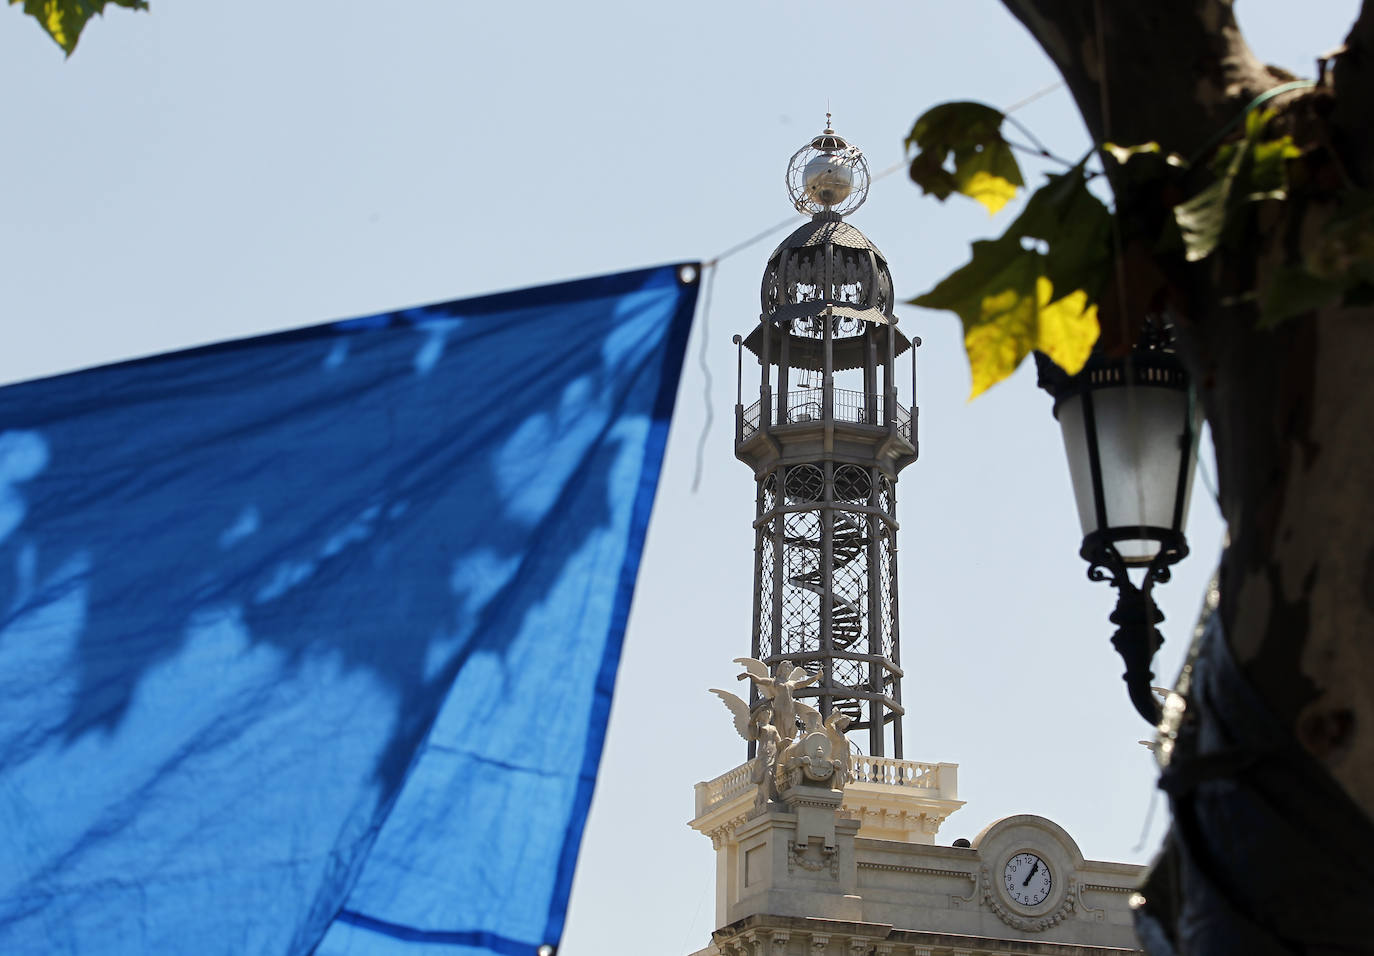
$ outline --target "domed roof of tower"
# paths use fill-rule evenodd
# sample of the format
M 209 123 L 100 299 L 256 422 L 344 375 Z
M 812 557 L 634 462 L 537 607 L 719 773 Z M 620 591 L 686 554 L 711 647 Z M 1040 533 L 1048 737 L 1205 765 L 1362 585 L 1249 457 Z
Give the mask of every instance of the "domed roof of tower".
M 891 276 L 883 254 L 860 230 L 831 213 L 821 213 L 789 235 L 770 256 L 761 286 L 761 305 L 764 316 L 774 321 L 815 317 L 828 307 L 831 315 L 882 323 L 895 322 Z
M 790 234 L 770 256 L 761 285 L 762 322 L 743 343 L 756 354 L 762 354 L 762 329 L 768 328 L 775 341 L 770 354 L 778 356 L 776 338 L 785 324 L 792 334 L 814 342 L 824 324 L 823 317 L 828 315 L 835 331 L 834 368 L 839 369 L 861 367 L 864 362 L 860 340 L 840 341 L 858 336 L 864 322 L 894 326 L 896 355 L 909 348 L 909 341 L 896 328 L 892 279 L 884 255 L 862 232 L 833 213 L 822 212 Z M 819 361 L 802 348 L 790 359 L 800 367 L 819 367 Z
M 817 338 L 825 316 L 829 316 L 835 333 L 834 368 L 858 368 L 864 363 L 859 341 L 839 342 L 857 335 L 865 321 L 895 327 L 898 319 L 893 313 L 892 273 L 888 272 L 888 261 L 866 235 L 833 213 L 820 213 L 787 237 L 769 257 L 760 294 L 763 321 L 744 342 L 752 353 L 761 355 L 763 327 L 776 337 L 782 325 L 810 340 Z M 911 346 L 900 330 L 896 335 L 896 354 L 901 354 Z M 804 368 L 819 360 L 797 353 L 792 360 Z
M 882 257 L 880 251 L 858 228 L 837 216 L 822 214 L 803 224 L 786 237 L 775 249 L 769 259 L 776 258 L 779 253 L 786 249 L 800 248 L 828 243 L 848 248 L 870 250 Z
M 885 256 L 860 230 L 842 219 L 844 214 L 859 207 L 867 195 L 870 178 L 863 152 L 834 133 L 827 114 L 826 130 L 792 156 L 787 173 L 788 192 L 796 209 L 813 214 L 811 220 L 797 228 L 771 253 L 761 284 L 761 323 L 743 342 L 754 354 L 778 361 L 783 338 L 797 346 L 788 350 L 787 360 L 793 367 L 820 369 L 824 361 L 816 347 L 825 339 L 833 370 L 863 367 L 865 360 L 865 330 L 870 324 L 891 326 L 893 354 L 902 354 L 911 344 L 895 327 L 893 284 Z

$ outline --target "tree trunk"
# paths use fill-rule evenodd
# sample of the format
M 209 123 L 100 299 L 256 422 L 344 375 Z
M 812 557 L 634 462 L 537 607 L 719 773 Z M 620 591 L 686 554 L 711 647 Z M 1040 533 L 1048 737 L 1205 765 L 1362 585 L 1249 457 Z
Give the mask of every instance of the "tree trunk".
M 1270 751 L 1249 755 L 1262 765 L 1296 742 L 1279 775 L 1264 785 L 1302 794 L 1324 773 L 1336 800 L 1348 802 L 1314 829 L 1353 825 L 1367 833 L 1308 833 L 1309 842 L 1345 850 L 1374 833 L 1374 461 L 1374 308 L 1338 306 L 1315 310 L 1266 331 L 1258 326 L 1256 282 L 1317 249 L 1334 214 L 1350 208 L 1351 197 L 1374 186 L 1374 13 L 1368 0 L 1332 69 L 1315 89 L 1284 93 L 1264 105 L 1277 111 L 1276 128 L 1292 134 L 1304 152 L 1289 200 L 1251 204 L 1246 239 L 1193 264 L 1176 255 L 1156 255 L 1154 265 L 1173 287 L 1184 356 L 1205 407 L 1217 452 L 1220 500 L 1231 538 L 1221 567 L 1220 625 L 1243 677 L 1278 726 Z M 1207 180 L 1205 158 L 1254 98 L 1290 78 L 1257 62 L 1240 33 L 1229 0 L 1154 0 L 1145 4 L 1102 0 L 1003 0 L 1061 70 L 1094 140 L 1130 146 L 1151 141 L 1194 161 L 1190 194 Z M 1218 899 L 1194 900 L 1194 922 L 1198 906 L 1235 909 L 1264 935 L 1311 943 L 1326 914 L 1317 902 L 1304 919 L 1265 905 L 1259 881 L 1303 882 L 1301 872 L 1224 873 L 1231 849 L 1179 822 L 1174 832 L 1186 864 L 1197 864 L 1220 887 Z M 1182 196 L 1134 195 L 1126 182 L 1116 181 L 1119 237 L 1148 234 Z M 1333 859 L 1321 882 L 1371 881 L 1371 863 Z M 1210 951 L 1209 938 L 1171 927 L 1171 937 L 1185 951 Z M 1239 771 L 1227 780 L 1238 794 L 1251 785 Z M 1373 215 L 1364 239 L 1374 244 Z M 1104 328 L 1104 338 L 1129 332 Z

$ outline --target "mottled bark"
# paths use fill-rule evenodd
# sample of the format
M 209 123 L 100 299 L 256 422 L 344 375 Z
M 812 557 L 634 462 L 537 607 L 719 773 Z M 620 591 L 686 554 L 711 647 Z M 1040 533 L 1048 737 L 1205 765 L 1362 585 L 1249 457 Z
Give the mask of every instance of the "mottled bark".
M 1152 0 L 1143 4 L 1113 0 L 1003 0 L 1006 7 L 1023 22 L 1061 71 L 1094 140 L 1129 144 L 1158 140 L 1164 148 L 1189 156 L 1202 146 L 1255 95 L 1276 82 L 1273 75 L 1255 58 L 1239 33 L 1230 1 L 1224 0 Z
M 1335 100 L 1331 113 L 1331 123 L 1336 144 L 1348 164 L 1349 175 L 1366 188 L 1374 185 L 1374 125 L 1371 121 L 1369 104 L 1374 101 L 1374 6 L 1365 0 L 1357 20 L 1338 55 L 1334 57 L 1332 69 Z
M 1170 300 L 1181 308 L 1186 359 L 1198 383 L 1217 449 L 1221 506 L 1232 538 L 1222 567 L 1222 620 L 1232 649 L 1245 674 L 1277 718 L 1321 764 L 1368 818 L 1374 819 L 1374 446 L 1374 307 L 1333 307 L 1294 318 L 1269 331 L 1258 328 L 1254 292 L 1259 281 L 1283 263 L 1301 262 L 1351 189 L 1374 187 L 1374 0 L 1369 0 L 1318 89 L 1281 95 L 1268 104 L 1305 152 L 1290 200 L 1252 205 L 1245 239 L 1194 265 L 1177 255 L 1155 255 L 1151 267 L 1168 280 Z M 1152 141 L 1189 158 L 1212 148 L 1216 136 L 1257 96 L 1288 78 L 1256 61 L 1237 28 L 1230 0 L 1157 0 L 1145 4 L 1104 0 L 1003 0 L 1060 68 L 1093 138 L 1127 145 Z M 1115 182 L 1123 243 L 1152 234 L 1177 195 L 1133 195 L 1125 183 Z

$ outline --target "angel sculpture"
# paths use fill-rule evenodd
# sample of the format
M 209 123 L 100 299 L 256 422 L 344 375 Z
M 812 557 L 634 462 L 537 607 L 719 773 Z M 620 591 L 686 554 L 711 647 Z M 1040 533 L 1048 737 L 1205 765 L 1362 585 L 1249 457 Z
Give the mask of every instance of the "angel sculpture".
M 779 753 L 782 748 L 780 737 L 776 727 L 768 721 L 771 717 L 771 712 L 766 706 L 763 710 L 764 721 L 758 727 L 759 734 L 758 739 L 759 745 L 752 770 L 751 779 L 758 787 L 755 803 L 756 808 L 766 806 L 770 800 L 780 799 L 777 773 Z
M 804 729 L 795 739 L 786 744 L 779 755 L 776 772 L 779 790 L 786 788 L 786 778 L 789 772 L 805 754 L 805 740 L 810 733 L 823 729 L 819 711 L 803 703 L 793 702 L 796 711 L 803 723 Z
M 757 741 L 758 745 L 751 770 L 751 781 L 759 787 L 755 805 L 759 807 L 766 805 L 769 801 L 779 799 L 778 776 L 779 758 L 786 744 L 774 724 L 773 709 L 766 703 L 762 703 L 752 711 L 745 701 L 733 694 L 719 689 L 711 689 L 729 708 L 734 718 L 734 726 L 742 738 L 751 743 Z
M 717 695 L 732 713 L 735 729 L 744 740 L 751 743 L 759 739 L 761 726 L 766 723 L 772 723 L 772 709 L 765 703 L 752 711 L 747 703 L 736 695 L 723 690 L 712 688 L 710 692 Z
M 809 676 L 803 668 L 793 666 L 790 661 L 781 661 L 776 678 L 770 675 L 767 667 L 763 662 L 748 658 L 738 658 L 733 661 L 746 667 L 746 673 L 738 675 L 738 680 L 751 679 L 772 705 L 775 726 L 778 730 L 784 742 L 790 741 L 796 732 L 796 719 L 797 713 L 794 692 L 821 680 L 821 671 Z

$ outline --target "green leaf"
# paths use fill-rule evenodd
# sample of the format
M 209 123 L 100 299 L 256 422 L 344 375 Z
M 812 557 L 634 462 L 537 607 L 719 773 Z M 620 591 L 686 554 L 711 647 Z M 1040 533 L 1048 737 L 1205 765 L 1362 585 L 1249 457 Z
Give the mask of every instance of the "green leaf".
M 1000 292 L 1008 288 L 1018 289 L 1024 294 L 1029 288 L 1029 281 L 1023 273 L 1026 263 L 1042 258 L 1039 253 L 1022 248 L 1018 241 L 1005 237 L 995 240 L 973 241 L 970 261 L 943 279 L 931 290 L 910 300 L 910 304 L 931 309 L 943 309 L 956 312 L 967 324 L 976 320 L 981 313 L 981 301 L 984 294 Z
M 1374 191 L 1349 189 L 1341 193 L 1334 213 L 1313 240 L 1307 243 L 1301 264 L 1286 264 L 1267 273 L 1260 290 L 1260 327 L 1267 328 L 1293 317 L 1318 309 L 1339 304 L 1349 307 L 1368 307 L 1374 296 Z
M 1080 165 L 1066 174 L 1048 176 L 1048 182 L 1033 194 L 1024 213 L 1026 234 L 1047 242 L 1046 275 L 1056 290 L 1082 289 L 1095 299 L 1109 271 L 1111 242 L 1111 215 L 1105 204 L 1088 190 L 1084 167 Z
M 1374 190 L 1345 190 L 1338 197 L 1337 208 L 1316 239 L 1307 246 L 1303 264 L 1308 271 L 1317 277 L 1330 279 L 1353 278 L 1367 283 L 1374 282 Z
M 918 151 L 909 168 L 909 177 L 927 193 L 943 201 L 953 192 L 964 194 L 983 204 L 992 215 L 1001 209 L 1025 183 L 1010 146 L 1000 132 L 1003 114 L 994 108 L 974 102 L 952 102 L 933 107 L 916 120 L 905 141 L 906 149 Z M 952 157 L 952 169 L 946 166 Z
M 1103 144 L 1102 149 L 1105 159 L 1110 159 L 1116 166 L 1112 176 L 1114 188 L 1119 192 L 1157 191 L 1161 180 L 1177 180 L 1179 169 L 1186 169 L 1189 163 L 1177 153 L 1165 154 L 1157 141 L 1131 146 L 1123 146 L 1109 142 Z
M 74 51 L 83 29 L 92 16 L 103 13 L 104 8 L 110 3 L 129 9 L 148 9 L 148 3 L 144 0 L 22 0 L 25 13 L 35 18 L 69 56 Z M 9 0 L 12 6 L 21 0 Z
M 1260 293 L 1260 328 L 1270 328 L 1285 320 L 1313 310 L 1340 303 L 1346 292 L 1347 283 L 1313 275 L 1301 266 L 1285 265 L 1269 273 Z
M 946 151 L 965 146 L 989 142 L 1000 137 L 1000 128 L 1005 116 L 1002 112 L 985 104 L 969 101 L 957 101 L 937 105 L 928 110 L 916 120 L 905 141 L 907 148 L 924 150 L 944 147 Z
M 1212 184 L 1192 198 L 1174 207 L 1174 216 L 1184 242 L 1186 259 L 1190 261 L 1198 261 L 1210 255 L 1218 245 L 1226 222 L 1227 208 L 1233 177 L 1229 175 Z
M 1237 212 L 1247 203 L 1271 199 L 1286 199 L 1288 185 L 1287 162 L 1300 156 L 1301 152 L 1288 135 L 1270 140 L 1260 139 L 1273 112 L 1255 110 L 1246 117 L 1246 135 L 1243 140 L 1219 147 L 1210 166 L 1218 178 L 1201 192 L 1174 208 L 1175 219 L 1183 240 L 1188 261 L 1198 261 L 1211 255 L 1222 241 L 1228 226 L 1238 221 Z
M 1301 157 L 1301 151 L 1295 144 L 1291 136 L 1285 135 L 1279 139 L 1259 142 L 1254 144 L 1246 198 L 1252 201 L 1271 198 L 1276 199 L 1286 199 L 1288 184 L 1287 161 Z

